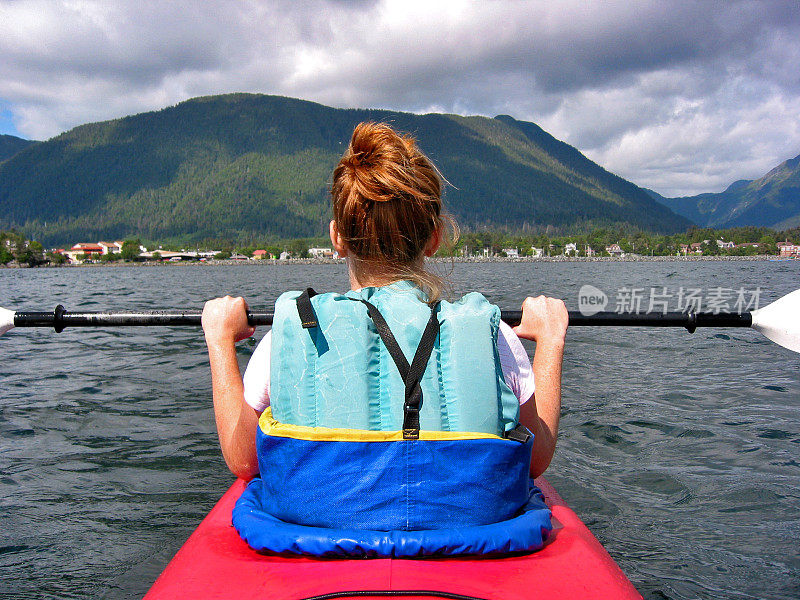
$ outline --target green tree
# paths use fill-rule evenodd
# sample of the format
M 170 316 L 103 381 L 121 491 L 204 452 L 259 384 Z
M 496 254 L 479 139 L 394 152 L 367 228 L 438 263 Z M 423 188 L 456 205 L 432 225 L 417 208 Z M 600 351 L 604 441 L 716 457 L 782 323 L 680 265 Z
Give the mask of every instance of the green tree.
M 13 253 L 15 261 L 20 264 L 30 264 L 36 261 L 35 260 L 34 253 L 24 243 L 19 245 Z
M 304 258 L 309 258 L 308 248 L 309 248 L 307 241 L 303 239 L 298 239 L 296 240 L 292 240 L 287 246 L 288 251 L 290 252 L 293 257 Z
M 126 261 L 135 261 L 139 257 L 140 253 L 140 247 L 141 243 L 139 239 L 134 240 L 124 240 L 121 251 L 121 258 Z
M 46 257 L 47 261 L 54 265 L 61 265 L 67 263 L 67 257 L 59 253 L 53 252 L 47 252 Z
M 156 261 L 160 261 L 162 258 L 161 252 L 155 251 L 152 254 L 152 260 Z

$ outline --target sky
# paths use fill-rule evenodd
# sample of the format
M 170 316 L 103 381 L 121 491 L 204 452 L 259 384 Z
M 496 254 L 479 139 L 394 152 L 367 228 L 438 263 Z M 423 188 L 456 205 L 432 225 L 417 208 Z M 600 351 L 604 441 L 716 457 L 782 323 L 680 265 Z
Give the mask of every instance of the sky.
M 758 178 L 782 161 L 800 154 L 800 5 L 794 0 L 781 2 L 645 1 L 367 1 L 326 0 L 265 2 L 241 0 L 170 1 L 0 0 L 0 132 L 40 141 L 79 125 L 157 109 L 197 96 L 235 92 L 249 92 L 292 96 L 336 107 L 383 108 L 421 113 L 438 112 L 490 116 L 505 114 L 535 123 L 614 173 L 669 197 L 724 190 L 733 180 Z

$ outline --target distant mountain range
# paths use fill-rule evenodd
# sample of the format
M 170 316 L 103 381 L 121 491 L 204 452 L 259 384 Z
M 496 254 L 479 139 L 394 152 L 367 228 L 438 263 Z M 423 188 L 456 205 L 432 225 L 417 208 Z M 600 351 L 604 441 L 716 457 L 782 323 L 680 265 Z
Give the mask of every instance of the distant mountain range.
M 20 138 L 12 135 L 0 134 L 0 163 L 10 158 L 22 150 L 32 145 L 37 143 L 37 142 Z
M 721 228 L 752 225 L 772 227 L 781 230 L 800 226 L 800 155 L 784 162 L 770 171 L 764 176 L 755 180 L 740 180 L 733 183 L 724 191 L 719 193 L 707 193 L 689 197 L 666 198 L 648 190 L 655 199 L 675 212 L 686 217 L 701 227 Z
M 268 239 L 324 235 L 330 214 L 328 192 L 331 173 L 356 124 L 367 120 L 388 122 L 400 130 L 412 133 L 449 181 L 445 202 L 460 224 L 468 229 L 501 228 L 517 231 L 537 231 L 552 226 L 561 231 L 621 223 L 663 233 L 685 230 L 691 222 L 659 204 L 643 189 L 607 171 L 534 124 L 503 116 L 492 118 L 434 114 L 420 115 L 382 110 L 342 110 L 291 98 L 246 94 L 200 97 L 159 111 L 80 126 L 50 140 L 15 150 L 0 164 L 0 228 L 14 226 L 48 246 L 84 240 L 117 239 L 135 235 L 152 240 L 194 240 L 225 239 L 242 243 Z

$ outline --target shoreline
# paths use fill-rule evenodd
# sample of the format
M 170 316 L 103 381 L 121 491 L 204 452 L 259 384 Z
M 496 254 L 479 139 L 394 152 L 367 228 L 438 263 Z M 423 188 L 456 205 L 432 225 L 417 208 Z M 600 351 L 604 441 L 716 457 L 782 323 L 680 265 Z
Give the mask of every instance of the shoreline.
M 553 262 L 557 263 L 568 262 L 682 262 L 723 261 L 776 261 L 793 260 L 774 255 L 732 256 L 655 256 L 634 255 L 621 257 L 568 257 L 564 256 L 546 257 L 440 257 L 427 260 L 432 263 L 524 263 Z M 0 268 L 11 269 L 50 268 L 95 268 L 118 267 L 167 267 L 193 265 L 197 266 L 242 265 L 254 266 L 259 265 L 276 265 L 280 266 L 303 265 L 344 264 L 345 259 L 301 258 L 293 258 L 284 260 L 270 259 L 247 260 L 209 260 L 204 262 L 194 261 L 173 261 L 114 262 L 102 263 L 49 265 L 32 267 L 25 265 L 2 265 Z

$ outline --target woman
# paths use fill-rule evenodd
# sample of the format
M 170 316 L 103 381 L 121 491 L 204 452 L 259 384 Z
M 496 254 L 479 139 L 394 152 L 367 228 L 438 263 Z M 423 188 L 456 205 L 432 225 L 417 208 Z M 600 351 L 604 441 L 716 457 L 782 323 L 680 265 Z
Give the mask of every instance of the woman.
M 256 441 L 260 415 L 269 404 L 278 422 L 292 425 L 361 430 L 399 430 L 419 436 L 420 430 L 475 431 L 506 438 L 519 422 L 534 434 L 529 473 L 533 478 L 544 472 L 553 457 L 559 421 L 561 367 L 568 316 L 562 301 L 541 296 L 524 300 L 521 324 L 513 329 L 499 322 L 499 310 L 474 293 L 453 304 L 440 301 L 444 281 L 425 270 L 424 259 L 435 254 L 444 240 L 449 219 L 442 210 L 440 174 L 411 138 L 398 134 L 385 124 L 362 123 L 355 128 L 349 147 L 334 171 L 332 188 L 333 214 L 329 232 L 334 249 L 347 260 L 351 289 L 346 295 L 283 295 L 276 305 L 276 323 L 254 353 L 242 382 L 233 344 L 254 334 L 246 319 L 246 301 L 228 296 L 207 302 L 202 315 L 211 366 L 215 413 L 223 456 L 234 475 L 249 480 L 259 473 L 259 452 Z M 406 369 L 416 370 L 417 379 L 409 383 L 402 358 L 427 336 L 431 341 L 420 361 L 405 360 Z M 536 341 L 536 352 L 531 366 L 518 338 Z M 405 393 L 407 402 L 394 398 Z

